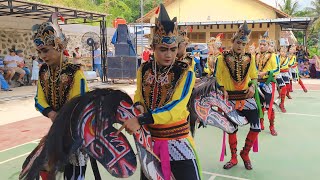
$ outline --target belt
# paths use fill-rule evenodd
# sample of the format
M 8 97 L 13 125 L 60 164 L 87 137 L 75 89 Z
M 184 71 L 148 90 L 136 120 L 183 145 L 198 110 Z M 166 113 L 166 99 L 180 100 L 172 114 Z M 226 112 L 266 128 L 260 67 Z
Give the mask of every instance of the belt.
M 258 79 L 258 82 L 266 82 L 268 80 L 266 79 Z
M 287 72 L 289 72 L 289 69 L 284 69 L 279 71 L 282 73 Z
M 185 138 L 189 136 L 189 124 L 187 120 L 182 120 L 175 123 L 169 124 L 162 124 L 152 125 L 148 125 L 148 128 L 151 134 L 153 140 L 169 140 Z
M 228 99 L 231 100 L 243 100 L 248 99 L 246 96 L 245 90 L 241 90 L 243 91 L 227 91 L 228 93 Z

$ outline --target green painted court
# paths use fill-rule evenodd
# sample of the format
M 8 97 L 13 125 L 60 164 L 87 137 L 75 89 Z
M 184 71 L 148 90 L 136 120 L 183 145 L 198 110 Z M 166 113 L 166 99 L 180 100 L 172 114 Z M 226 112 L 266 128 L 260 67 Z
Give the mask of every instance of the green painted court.
M 286 107 L 288 112 L 284 114 L 277 110 L 276 119 L 276 128 L 279 134 L 276 138 L 270 135 L 268 128 L 259 135 L 259 153 L 251 153 L 251 159 L 254 170 L 248 172 L 244 167 L 241 158 L 239 157 L 239 164 L 230 170 L 223 170 L 222 165 L 230 159 L 228 146 L 227 148 L 227 155 L 224 162 L 219 162 L 222 138 L 222 131 L 216 128 L 212 127 L 197 129 L 195 140 L 203 172 L 203 179 L 208 180 L 240 179 L 263 180 L 299 180 L 303 179 L 308 180 L 315 180 L 319 179 L 320 171 L 319 169 L 320 155 L 319 151 L 320 145 L 318 138 L 320 137 L 320 91 L 318 89 L 304 93 L 300 90 L 296 90 L 292 94 L 293 100 L 287 100 Z M 0 164 L 1 180 L 17 180 L 23 162 L 27 155 L 37 144 L 38 140 L 30 142 L 8 149 L 0 151 Z M 243 146 L 249 126 L 240 129 L 238 137 L 238 153 Z M 104 171 L 100 166 L 100 171 L 102 175 L 103 179 L 116 179 L 111 177 L 107 171 Z M 93 180 L 93 175 L 92 170 L 88 166 L 86 179 Z M 138 180 L 140 171 L 138 168 L 136 172 L 130 179 Z M 268 121 L 264 121 L 267 128 L 268 126 Z

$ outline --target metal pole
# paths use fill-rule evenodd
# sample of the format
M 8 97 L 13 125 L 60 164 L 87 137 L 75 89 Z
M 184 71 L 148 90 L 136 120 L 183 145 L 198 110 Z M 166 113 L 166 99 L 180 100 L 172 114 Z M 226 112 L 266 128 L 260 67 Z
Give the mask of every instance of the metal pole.
M 143 44 L 143 38 L 142 34 L 143 28 L 143 19 L 144 11 L 143 4 L 143 0 L 140 1 L 141 9 L 141 52 L 142 54 Z

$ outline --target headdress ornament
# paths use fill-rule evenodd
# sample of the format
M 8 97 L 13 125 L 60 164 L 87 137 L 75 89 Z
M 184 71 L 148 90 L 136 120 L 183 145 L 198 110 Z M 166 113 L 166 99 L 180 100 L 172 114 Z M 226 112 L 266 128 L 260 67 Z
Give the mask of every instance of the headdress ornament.
M 151 44 L 171 44 L 177 42 L 178 42 L 177 39 L 178 34 L 177 25 L 176 20 L 177 22 L 177 18 L 175 17 L 171 20 L 163 4 L 160 4 L 160 12 L 158 18 L 155 19 L 155 27 L 153 33 L 153 43 Z
M 263 36 L 260 36 L 259 43 L 270 43 L 269 32 L 269 30 L 267 30 L 264 34 Z
M 238 30 L 234 35 L 232 39 L 234 41 L 238 39 L 246 43 L 250 42 L 249 41 L 249 36 L 251 32 L 251 30 L 249 29 L 246 21 L 244 21 L 244 23 L 240 26 Z
M 36 48 L 41 48 L 42 46 L 51 45 L 57 50 L 61 51 L 65 49 L 67 45 L 67 41 L 66 37 L 63 33 L 58 23 L 58 18 L 60 18 L 60 20 L 64 21 L 64 19 L 63 18 L 59 12 L 54 12 L 51 16 L 48 21 L 41 24 L 37 24 L 32 27 L 33 35 L 33 40 L 36 46 Z

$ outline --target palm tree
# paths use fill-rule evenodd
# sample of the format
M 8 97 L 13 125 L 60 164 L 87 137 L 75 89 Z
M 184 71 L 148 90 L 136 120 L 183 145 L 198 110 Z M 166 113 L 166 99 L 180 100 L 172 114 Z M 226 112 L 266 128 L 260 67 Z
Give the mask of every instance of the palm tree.
M 320 16 L 320 0 L 313 0 L 311 3 L 311 5 L 312 7 L 307 8 L 312 14 L 313 16 L 318 17 Z
M 280 8 L 280 10 L 291 16 L 295 15 L 298 10 L 298 6 L 299 6 L 298 2 L 294 0 L 283 0 L 283 4 L 278 4 L 278 5 Z

